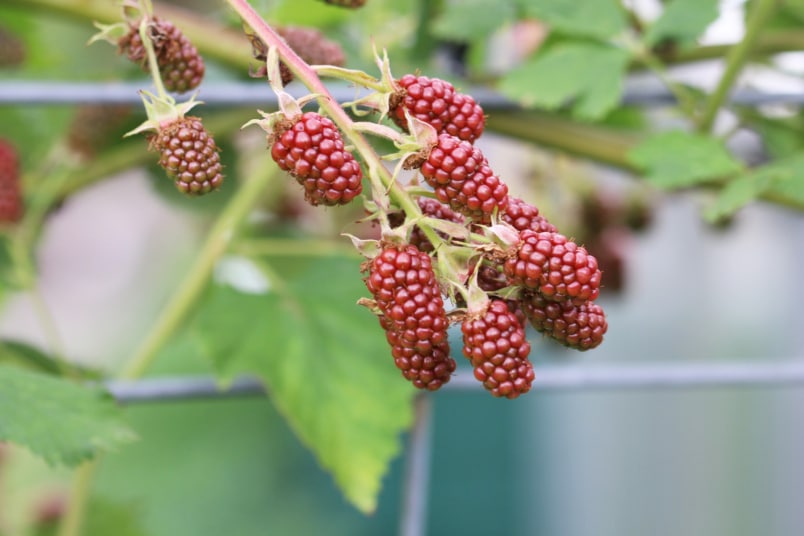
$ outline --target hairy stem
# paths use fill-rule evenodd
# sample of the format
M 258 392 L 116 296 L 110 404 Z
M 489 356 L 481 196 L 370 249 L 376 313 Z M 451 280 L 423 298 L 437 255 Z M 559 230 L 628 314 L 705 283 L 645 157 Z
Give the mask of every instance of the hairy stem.
M 396 181 L 365 137 L 353 127 L 354 123 L 346 112 L 332 96 L 315 71 L 300 58 L 286 43 L 262 18 L 246 0 L 227 0 L 228 4 L 234 9 L 243 20 L 266 45 L 275 47 L 281 59 L 293 73 L 296 79 L 303 83 L 311 93 L 317 95 L 318 104 L 340 129 L 363 158 L 369 170 L 370 175 L 375 175 L 382 183 L 388 194 L 405 212 L 410 217 L 421 217 L 421 212 L 417 204 Z M 430 241 L 437 246 L 443 242 L 436 232 L 428 226 L 422 226 L 422 230 Z
M 167 93 L 160 72 L 153 42 L 150 37 L 148 30 L 152 18 L 150 2 L 147 2 L 146 14 L 140 23 L 139 34 L 147 55 L 149 71 L 159 98 L 165 100 L 170 98 Z
M 710 132 L 716 116 L 748 58 L 750 53 L 753 48 L 765 22 L 775 9 L 776 0 L 757 0 L 752 6 L 747 22 L 745 34 L 742 40 L 731 48 L 726 57 L 726 65 L 725 70 L 712 94 L 708 98 L 703 112 L 698 121 L 697 128 L 699 132 Z

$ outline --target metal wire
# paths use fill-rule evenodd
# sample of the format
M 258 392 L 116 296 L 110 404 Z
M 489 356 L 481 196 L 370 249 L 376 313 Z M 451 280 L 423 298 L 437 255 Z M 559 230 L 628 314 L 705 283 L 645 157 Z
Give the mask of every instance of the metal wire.
M 149 80 L 125 82 L 92 82 L 32 81 L 19 80 L 0 82 L 0 104 L 54 105 L 61 104 L 107 103 L 120 104 L 140 104 L 139 90 L 152 87 Z M 277 105 L 276 97 L 265 82 L 215 82 L 206 83 L 200 88 L 199 99 L 211 106 L 261 106 L 274 109 Z M 772 104 L 783 104 L 799 106 L 804 105 L 804 93 L 765 93 L 754 90 L 742 89 L 732 93 L 729 100 L 733 104 L 752 106 Z M 621 100 L 622 104 L 648 107 L 670 105 L 676 102 L 673 95 L 666 87 L 648 87 L 626 88 Z M 481 87 L 473 87 L 464 90 L 472 95 L 487 111 L 521 109 L 517 103 L 490 89 Z M 329 84 L 329 88 L 337 102 L 351 102 L 361 93 L 354 87 L 338 83 Z M 297 99 L 307 93 L 305 88 L 297 84 L 290 84 L 286 90 Z
M 537 367 L 532 392 L 545 391 L 587 391 L 594 390 L 711 388 L 804 386 L 804 357 L 793 360 L 767 363 L 716 362 L 655 364 L 641 365 L 632 364 L 620 365 L 542 365 Z M 144 379 L 135 381 L 110 380 L 103 385 L 117 401 L 123 404 L 237 397 L 263 396 L 266 390 L 258 379 L 251 377 L 238 378 L 227 384 L 222 384 L 213 378 L 188 376 Z M 459 373 L 442 389 L 446 392 L 481 391 L 483 386 L 467 373 Z
M 399 536 L 421 536 L 426 533 L 427 513 L 427 508 L 429 500 L 429 482 L 431 451 L 432 399 L 421 394 L 415 401 L 415 419 L 413 428 L 410 435 L 403 489 L 403 499 L 400 513 Z

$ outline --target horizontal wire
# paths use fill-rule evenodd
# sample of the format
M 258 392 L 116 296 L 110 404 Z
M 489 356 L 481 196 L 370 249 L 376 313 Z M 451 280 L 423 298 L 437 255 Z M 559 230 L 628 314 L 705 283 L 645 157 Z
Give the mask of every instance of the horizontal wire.
M 138 91 L 150 87 L 150 81 L 116 82 L 96 82 L 30 81 L 19 80 L 0 82 L 0 104 L 88 104 L 137 104 L 141 102 Z M 209 106 L 263 106 L 275 109 L 278 100 L 266 82 L 215 82 L 201 85 L 198 98 Z M 733 104 L 752 106 L 775 104 L 804 105 L 804 93 L 768 93 L 742 88 L 732 93 L 729 100 Z M 672 93 L 664 87 L 642 87 L 634 89 L 626 89 L 621 99 L 622 104 L 650 107 L 675 104 L 675 99 Z M 463 91 L 472 95 L 487 111 L 521 109 L 520 105 L 497 92 L 486 88 L 474 87 Z M 328 86 L 337 102 L 346 102 L 354 100 L 362 94 L 355 87 L 337 83 Z M 297 99 L 307 93 L 304 87 L 291 84 L 286 90 Z
M 637 389 L 660 389 L 758 387 L 804 386 L 804 358 L 795 360 L 769 363 L 750 362 L 643 364 L 579 366 L 575 365 L 542 365 L 535 367 L 536 377 L 531 390 L 576 391 Z M 253 377 L 239 377 L 226 384 L 205 376 L 149 378 L 135 381 L 110 380 L 103 384 L 116 400 L 124 404 L 180 400 L 233 398 L 265 395 L 265 389 L 260 381 Z M 457 373 L 442 390 L 446 392 L 467 392 L 483 390 L 482 386 L 470 373 Z

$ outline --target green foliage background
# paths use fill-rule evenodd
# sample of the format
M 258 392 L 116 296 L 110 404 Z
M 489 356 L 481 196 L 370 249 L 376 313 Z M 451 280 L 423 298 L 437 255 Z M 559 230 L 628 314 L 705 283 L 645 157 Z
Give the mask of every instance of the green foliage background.
M 341 496 L 361 512 L 375 512 L 383 495 L 384 478 L 398 479 L 402 440 L 412 421 L 412 391 L 386 357 L 386 344 L 372 316 L 354 303 L 364 292 L 357 258 L 340 250 L 316 254 L 317 248 L 344 240 L 337 234 L 355 214 L 326 214 L 323 232 L 302 231 L 289 222 L 253 223 L 244 209 L 231 250 L 252 264 L 270 284 L 264 292 L 250 293 L 219 282 L 208 283 L 159 350 L 158 366 L 148 373 L 214 373 L 223 381 L 244 373 L 257 375 L 267 386 L 271 400 L 118 408 L 94 381 L 121 374 L 113 365 L 86 370 L 66 364 L 55 349 L 27 349 L 11 341 L 0 348 L 0 439 L 23 446 L 48 461 L 75 465 L 106 450 L 88 516 L 88 534 L 108 534 L 110 524 L 136 534 L 219 534 L 237 526 L 237 534 L 262 534 L 269 519 L 275 533 L 324 534 L 328 527 L 358 525 L 356 512 L 339 510 Z M 673 63 L 725 55 L 728 72 L 738 73 L 751 60 L 767 61 L 773 53 L 804 48 L 798 37 L 804 14 L 801 2 L 750 1 L 746 26 L 756 31 L 742 56 L 731 49 L 698 46 L 697 40 L 718 15 L 717 1 L 670 0 L 656 21 L 639 21 L 615 0 L 370 1 L 359 13 L 313 0 L 253 1 L 269 23 L 315 26 L 344 46 L 351 67 L 374 73 L 371 42 L 388 49 L 395 74 L 416 70 L 450 79 L 463 88 L 482 86 L 499 92 L 524 108 L 515 119 L 501 112 L 488 129 L 533 144 L 618 166 L 658 192 L 697 188 L 705 193 L 702 217 L 713 223 L 729 217 L 745 205 L 757 201 L 804 209 L 804 158 L 800 115 L 780 118 L 726 103 L 724 96 L 671 82 L 678 103 L 672 110 L 677 127 L 663 131 L 621 103 L 625 79 L 635 70 L 649 70 L 666 79 Z M 89 162 L 75 162 L 62 143 L 75 110 L 71 106 L 0 106 L 1 134 L 20 148 L 29 213 L 17 229 L 4 229 L 1 291 L 6 296 L 36 290 L 36 247 L 51 210 L 70 196 L 117 171 L 152 163 L 141 139 L 114 143 Z M 104 45 L 85 46 L 94 21 L 113 22 L 120 12 L 107 1 L 18 1 L 0 7 L 2 25 L 23 38 L 29 56 L 23 66 L 0 69 L 1 83 L 22 80 L 97 82 L 144 78 Z M 254 168 L 269 161 L 230 142 L 253 110 L 200 110 L 227 148 L 230 192 L 192 208 L 158 177 L 154 177 L 155 193 L 191 213 L 202 230 L 211 229 Z M 241 36 L 237 17 L 225 6 L 210 1 L 202 10 L 201 32 L 188 32 L 209 59 L 209 82 L 248 78 L 249 49 L 228 47 Z M 550 30 L 543 44 L 501 71 L 497 71 L 490 36 L 535 19 Z M 729 133 L 714 132 L 708 116 L 727 106 L 743 128 L 760 134 L 768 158 L 755 166 L 729 150 Z M 444 41 L 466 45 L 467 74 L 463 78 L 443 69 L 436 55 Z M 267 179 L 259 208 L 276 211 L 285 200 L 285 190 Z M 393 518 L 386 503 L 371 526 Z M 308 515 L 321 508 L 336 519 Z M 310 253 L 287 253 L 288 243 Z

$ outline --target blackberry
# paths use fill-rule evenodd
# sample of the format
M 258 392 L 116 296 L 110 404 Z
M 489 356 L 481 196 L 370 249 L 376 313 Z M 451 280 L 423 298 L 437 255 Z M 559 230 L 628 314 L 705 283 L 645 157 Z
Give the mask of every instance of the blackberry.
M 451 207 L 477 223 L 486 224 L 490 223 L 492 214 L 496 211 L 504 207 L 508 199 L 508 187 L 491 169 L 485 159 L 474 174 L 458 188 L 452 183 L 445 188 L 435 191 L 437 198 L 443 202 L 448 202 Z
M 340 132 L 331 120 L 315 112 L 305 112 L 289 125 L 280 122 L 272 137 L 271 155 L 281 169 L 287 171 L 304 187 L 306 200 L 313 205 L 321 204 L 330 206 L 346 204 L 362 192 L 362 172 L 358 163 L 350 152 L 346 150 Z
M 205 194 L 218 189 L 223 182 L 222 167 L 220 160 L 219 151 L 214 139 L 205 129 L 200 118 L 188 116 L 175 120 L 160 128 L 156 133 L 149 136 L 149 147 L 160 152 L 159 165 L 164 168 L 179 190 L 186 194 L 195 196 Z
M 479 223 L 489 223 L 493 212 L 505 206 L 508 201 L 508 187 L 492 171 L 481 151 L 470 143 L 449 134 L 440 134 L 421 166 L 421 174 L 434 191 L 438 200 L 448 205 L 453 210 L 462 214 Z
M 205 63 L 196 48 L 178 28 L 170 22 L 154 16 L 148 26 L 148 34 L 153 44 L 159 71 L 166 90 L 182 93 L 194 89 L 200 85 L 205 72 Z M 139 64 L 147 73 L 148 69 L 148 58 L 139 31 L 139 22 L 130 26 L 129 32 L 118 41 L 118 50 L 123 53 L 133 62 Z
M 526 316 L 535 329 L 568 347 L 583 351 L 597 347 L 602 341 L 608 327 L 604 311 L 598 303 L 588 301 L 576 306 L 572 301 L 557 302 L 549 301 L 537 294 L 533 293 L 523 298 L 521 302 Z
M 299 56 L 307 63 L 311 65 L 325 65 L 344 66 L 346 58 L 342 48 L 338 43 L 328 39 L 318 29 L 303 27 L 288 26 L 286 27 L 278 27 L 276 31 Z
M 0 68 L 17 67 L 24 63 L 26 56 L 26 49 L 25 42 L 17 35 L 4 27 L 0 27 Z
M 482 109 L 471 96 L 456 91 L 452 100 L 449 104 L 448 113 L 449 119 L 445 126 L 444 131 L 463 140 L 467 140 L 472 142 L 482 134 L 485 124 L 485 117 Z
M 525 329 L 504 300 L 492 298 L 487 310 L 481 317 L 465 319 L 461 327 L 463 338 L 463 354 L 471 363 L 474 368 L 474 375 L 493 396 L 512 399 L 529 391 L 535 375 L 528 357 L 530 346 L 525 336 Z
M 363 267 L 369 272 L 364 282 L 372 295 L 380 312 L 379 320 L 391 347 L 395 365 L 402 371 L 403 376 L 419 389 L 436 390 L 449 381 L 457 363 L 450 357 L 447 333 L 448 323 L 442 297 L 433 270 L 430 256 L 411 245 L 392 246 L 387 244 L 378 255 Z
M 407 120 L 405 116 L 405 110 L 415 117 L 433 126 L 438 133 L 445 133 L 473 143 L 482 133 L 485 125 L 485 119 L 482 109 L 471 96 L 456 92 L 452 84 L 443 80 L 410 74 L 406 74 L 396 82 L 400 89 L 398 97 L 392 100 L 393 104 L 389 115 L 402 130 L 407 130 Z
M 527 229 L 539 232 L 557 232 L 557 228 L 544 217 L 540 213 L 538 208 L 530 204 L 519 198 L 509 196 L 508 201 L 501 215 L 501 219 L 512 226 L 519 231 Z
M 520 232 L 520 238 L 515 254 L 505 261 L 504 270 L 509 279 L 513 284 L 537 291 L 545 298 L 552 301 L 562 301 L 570 299 L 577 304 L 596 299 L 600 290 L 601 273 L 598 267 L 597 260 L 583 248 L 559 233 L 525 230 Z
M 437 137 L 437 142 L 430 150 L 425 161 L 421 165 L 421 172 L 428 184 L 434 188 L 445 188 L 451 184 L 461 184 L 467 180 L 474 174 L 485 159 L 481 151 L 470 143 L 448 134 L 442 134 Z
M 19 162 L 17 151 L 15 147 L 8 141 L 0 139 L 0 223 L 13 223 L 17 222 L 22 218 L 23 212 L 23 201 L 21 192 Z
M 291 49 L 306 63 L 312 65 L 323 65 L 344 66 L 346 59 L 343 50 L 339 44 L 326 38 L 321 32 L 313 28 L 290 26 L 276 28 L 277 33 L 283 38 Z M 252 77 L 263 78 L 268 75 L 266 63 L 268 48 L 260 38 L 253 34 L 248 34 L 252 44 L 252 53 L 255 59 L 260 61 L 260 67 L 252 73 Z M 294 78 L 293 74 L 284 62 L 280 61 L 279 65 L 282 84 L 284 86 L 291 82 Z
M 85 104 L 78 107 L 67 130 L 67 144 L 74 151 L 86 158 L 91 158 L 101 149 L 121 136 L 124 126 L 132 116 L 132 107 L 127 105 L 99 103 L 101 104 Z

